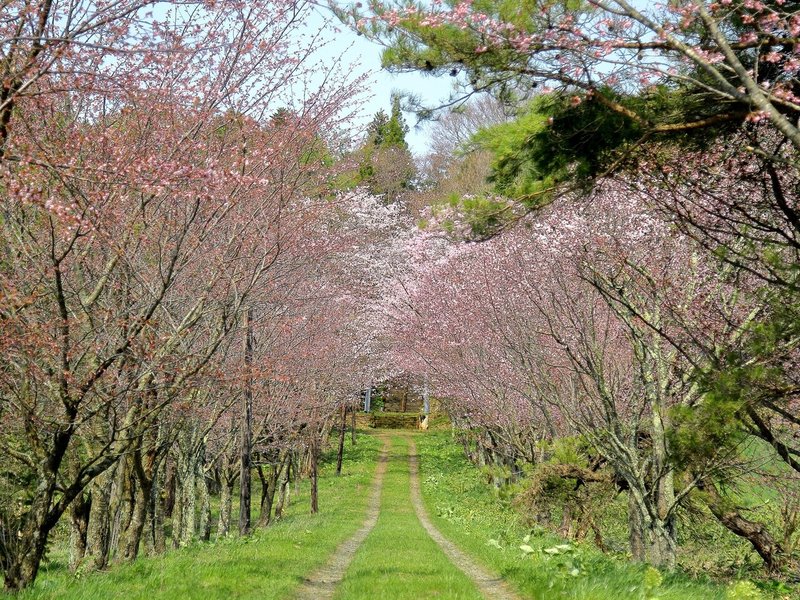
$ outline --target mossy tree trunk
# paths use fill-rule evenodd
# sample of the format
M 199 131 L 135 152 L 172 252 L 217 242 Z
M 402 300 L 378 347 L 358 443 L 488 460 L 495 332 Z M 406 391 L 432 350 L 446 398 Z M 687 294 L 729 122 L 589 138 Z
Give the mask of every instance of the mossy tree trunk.
M 288 450 L 282 477 L 280 477 L 279 491 L 274 513 L 276 519 L 282 518 L 283 512 L 285 507 L 288 503 L 291 490 L 291 477 L 294 461 L 294 453 Z
M 70 571 L 75 572 L 82 562 L 86 554 L 87 546 L 87 541 L 92 500 L 90 493 L 81 493 L 75 499 L 70 507 L 70 522 L 71 526 L 70 541 L 69 564 Z

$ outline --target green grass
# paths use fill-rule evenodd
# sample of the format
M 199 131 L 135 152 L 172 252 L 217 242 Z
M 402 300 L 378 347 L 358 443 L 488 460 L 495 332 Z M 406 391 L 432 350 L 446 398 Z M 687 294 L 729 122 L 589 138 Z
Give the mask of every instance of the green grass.
M 72 575 L 59 564 L 45 564 L 34 586 L 15 597 L 20 600 L 47 599 L 91 600 L 104 599 L 158 599 L 277 598 L 286 597 L 302 580 L 304 576 L 322 564 L 341 542 L 349 537 L 363 522 L 368 494 L 373 477 L 380 441 L 373 437 L 361 435 L 354 449 L 347 445 L 343 475 L 337 478 L 330 462 L 323 466 L 320 481 L 320 514 L 309 515 L 309 482 L 303 482 L 300 493 L 294 497 L 285 518 L 245 539 L 234 538 L 169 552 L 162 556 L 141 558 L 132 564 L 114 566 L 106 572 L 89 574 L 79 577 Z
M 708 580 L 692 579 L 681 573 L 661 574 L 653 569 L 628 562 L 624 555 L 605 555 L 590 544 L 570 544 L 540 529 L 532 530 L 525 527 L 515 509 L 502 502 L 478 470 L 466 461 L 460 449 L 447 432 L 431 432 L 416 437 L 420 456 L 422 494 L 429 512 L 440 531 L 467 552 L 500 574 L 526 597 L 554 599 L 619 600 L 657 598 L 661 600 L 720 600 L 745 596 L 730 595 L 731 588 Z M 526 535 L 530 535 L 525 553 L 521 548 Z
M 453 566 L 420 525 L 410 503 L 407 440 L 412 434 L 419 445 L 422 493 L 430 515 L 444 535 L 517 588 L 523 596 L 539 599 L 629 600 L 734 600 L 796 597 L 793 590 L 755 593 L 751 583 L 724 585 L 707 578 L 691 578 L 682 573 L 665 574 L 627 561 L 624 553 L 604 554 L 589 544 L 568 544 L 540 529 L 527 528 L 517 510 L 499 498 L 480 471 L 467 462 L 447 431 L 419 434 L 407 432 L 395 435 L 382 495 L 381 513 L 376 526 L 358 551 L 337 592 L 338 599 L 443 597 L 450 598 L 481 598 L 470 579 Z M 63 549 L 54 548 L 34 587 L 15 597 L 21 600 L 54 599 L 149 599 L 283 598 L 289 596 L 305 577 L 325 562 L 338 546 L 362 524 L 381 440 L 362 434 L 355 448 L 347 447 L 344 475 L 335 477 L 330 455 L 323 465 L 320 481 L 320 515 L 308 515 L 308 483 L 303 481 L 283 520 L 244 539 L 235 538 L 168 552 L 164 556 L 141 558 L 132 564 L 112 566 L 107 572 L 72 575 L 63 566 Z M 715 553 L 715 543 L 709 543 L 708 552 Z
M 358 551 L 335 595 L 336 599 L 410 599 L 441 597 L 455 599 L 478 599 L 482 597 L 473 583 L 459 570 L 455 568 L 423 528 L 416 516 L 410 500 L 407 439 L 395 435 L 392 439 L 392 448 L 381 500 L 381 511 L 377 524 Z

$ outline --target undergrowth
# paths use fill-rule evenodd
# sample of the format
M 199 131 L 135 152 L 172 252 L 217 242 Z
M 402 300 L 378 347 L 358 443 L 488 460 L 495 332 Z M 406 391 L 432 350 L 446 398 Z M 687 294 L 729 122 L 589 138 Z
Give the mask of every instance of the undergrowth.
M 604 554 L 590 542 L 567 542 L 544 528 L 531 523 L 528 515 L 522 514 L 509 498 L 487 483 L 485 475 L 465 459 L 462 451 L 447 432 L 433 432 L 418 438 L 421 466 L 421 480 L 423 496 L 431 516 L 443 533 L 471 554 L 494 569 L 528 597 L 602 600 L 607 599 L 742 600 L 752 598 L 793 598 L 797 592 L 784 583 L 733 578 L 729 581 L 718 581 L 696 569 L 693 574 L 683 568 L 671 573 L 661 572 L 651 567 L 630 562 L 621 542 L 612 550 Z M 621 500 L 607 503 L 599 525 L 619 537 L 622 533 L 618 525 L 625 514 Z M 617 524 L 609 528 L 609 519 Z M 713 546 L 706 551 L 714 552 Z

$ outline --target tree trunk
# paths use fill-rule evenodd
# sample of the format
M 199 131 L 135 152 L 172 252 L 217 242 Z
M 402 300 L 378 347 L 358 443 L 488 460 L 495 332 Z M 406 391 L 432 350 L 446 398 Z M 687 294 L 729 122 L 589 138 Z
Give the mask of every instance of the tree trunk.
M 293 457 L 291 452 L 288 452 L 283 476 L 281 480 L 277 503 L 275 509 L 275 520 L 281 519 L 284 508 L 288 503 L 290 491 L 291 472 L 293 461 Z
M 133 469 L 136 479 L 134 498 L 130 523 L 125 533 L 122 551 L 122 560 L 133 561 L 138 556 L 143 534 L 153 507 L 153 490 L 159 469 L 160 458 L 156 439 L 150 439 L 151 445 L 144 451 L 140 448 L 135 451 L 131 457 Z M 143 436 L 143 440 L 152 436 L 152 431 L 149 436 Z
M 7 591 L 15 592 L 27 587 L 33 583 L 36 577 L 47 546 L 48 537 L 53 528 L 75 498 L 82 490 L 70 490 L 70 495 L 66 494 L 56 503 L 55 494 L 58 487 L 57 477 L 63 453 L 57 459 L 58 464 L 49 464 L 39 474 L 39 487 L 18 526 L 13 527 L 17 530 L 16 540 L 5 547 L 6 552 L 4 568 L 4 585 Z
M 163 554 L 166 550 L 166 533 L 164 525 L 166 513 L 166 498 L 162 499 L 161 495 L 161 491 L 164 487 L 166 482 L 166 476 L 165 472 L 166 462 L 158 471 L 156 475 L 157 482 L 153 487 L 151 491 L 150 504 L 150 517 L 148 541 L 148 553 L 154 555 Z
M 562 514 L 561 523 L 557 531 L 560 536 L 568 539 L 572 539 L 574 534 L 573 527 L 573 510 L 570 503 L 565 503 L 562 510 Z
M 354 405 L 350 410 L 351 420 L 351 445 L 356 445 L 357 440 L 356 439 L 356 409 Z
M 75 572 L 82 562 L 86 553 L 87 543 L 87 539 L 92 500 L 91 495 L 82 493 L 77 496 L 70 507 L 71 532 L 70 539 L 69 567 L 71 572 Z
M 673 529 L 672 524 L 658 521 L 654 521 L 651 525 L 648 535 L 649 545 L 648 551 L 649 557 L 649 562 L 655 566 L 672 570 L 676 567 L 676 542 Z
M 265 474 L 262 466 L 259 466 L 258 471 L 262 487 L 260 501 L 258 527 L 266 527 L 271 521 L 272 510 L 278 477 L 282 467 L 284 458 L 282 458 L 279 463 L 270 465 L 268 474 Z
M 109 470 L 98 478 L 92 483 L 91 490 L 92 503 L 90 511 L 89 525 L 87 535 L 86 558 L 90 560 L 92 569 L 102 570 L 107 566 L 110 552 L 110 508 L 111 492 L 113 484 L 113 471 Z
M 181 521 L 181 526 L 177 536 L 179 542 L 179 546 L 184 547 L 189 545 L 192 541 L 195 535 L 197 520 L 197 484 L 196 469 L 193 464 L 187 471 L 185 480 L 181 482 L 181 488 L 182 494 L 177 498 L 180 503 Z
M 120 559 L 124 561 L 131 562 L 135 560 L 138 555 L 143 532 L 147 521 L 149 507 L 152 488 L 152 481 L 140 482 L 135 491 L 135 501 L 132 510 L 131 520 L 123 538 Z
M 166 518 L 172 518 L 174 508 L 176 501 L 177 485 L 175 463 L 167 457 L 165 465 L 165 474 L 163 511 Z
M 135 501 L 135 483 L 129 457 L 125 456 L 118 464 L 111 495 L 110 506 L 110 521 L 109 554 L 111 561 L 119 558 L 118 552 L 121 538 L 128 527 L 132 518 Z
M 206 542 L 210 540 L 211 531 L 212 525 L 211 512 L 210 493 L 207 479 L 204 471 L 201 466 L 197 479 L 198 494 L 201 500 L 200 505 L 200 513 L 199 532 L 201 541 Z
M 707 506 L 720 523 L 733 533 L 749 542 L 762 558 L 769 572 L 777 572 L 786 564 L 787 556 L 780 543 L 774 539 L 764 524 L 748 520 L 740 515 L 738 511 L 727 503 L 718 492 L 715 484 L 711 481 L 704 481 L 702 489 L 705 493 L 704 499 Z
M 631 550 L 634 560 L 646 562 L 660 568 L 674 569 L 676 562 L 677 541 L 674 523 L 670 520 L 658 518 L 658 506 L 646 505 L 651 499 L 645 498 L 644 494 L 631 490 L 629 494 L 629 527 Z
M 180 548 L 180 535 L 184 525 L 184 504 L 182 499 L 183 493 L 183 486 L 176 477 L 175 480 L 175 491 L 174 500 L 172 508 L 172 514 L 171 543 L 173 548 Z
M 314 514 L 318 513 L 318 455 L 317 442 L 316 438 L 313 438 L 311 443 L 310 454 L 310 468 L 311 490 L 311 513 Z
M 25 533 L 32 533 L 29 543 L 25 543 L 25 551 L 15 554 L 9 558 L 4 573 L 4 585 L 6 590 L 10 592 L 17 592 L 31 585 L 37 576 L 38 570 L 45 551 L 48 531 L 43 530 L 39 526 L 34 530 L 29 530 Z M 41 515 L 41 520 L 44 520 L 44 515 Z
M 223 484 L 221 489 L 220 508 L 219 522 L 217 530 L 217 539 L 227 537 L 230 531 L 232 507 L 232 499 L 234 484 L 233 478 L 224 477 Z
M 252 408 L 253 396 L 251 376 L 247 372 L 243 400 L 241 440 L 240 495 L 239 533 L 244 536 L 249 534 L 251 530 L 251 465 L 252 443 Z M 249 370 L 252 365 L 253 353 L 252 308 L 248 308 L 245 313 L 244 320 L 245 336 L 244 349 L 245 369 Z
M 654 402 L 652 406 L 652 454 L 653 458 L 652 467 L 652 477 L 655 482 L 655 506 L 651 508 L 652 519 L 650 528 L 651 549 L 650 547 L 651 561 L 654 565 L 674 569 L 676 564 L 677 544 L 677 527 L 674 509 L 675 500 L 674 479 L 674 473 L 669 461 L 670 454 L 666 432 L 669 425 L 664 408 L 660 403 Z
M 628 513 L 629 541 L 632 558 L 638 562 L 645 562 L 647 558 L 645 552 L 643 520 L 637 503 L 633 494 L 629 490 L 628 497 Z

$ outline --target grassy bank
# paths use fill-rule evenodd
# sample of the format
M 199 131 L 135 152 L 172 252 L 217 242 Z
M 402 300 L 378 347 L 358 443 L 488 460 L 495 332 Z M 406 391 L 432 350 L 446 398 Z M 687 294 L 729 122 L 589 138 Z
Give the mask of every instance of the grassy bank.
M 368 493 L 374 473 L 380 442 L 375 437 L 360 435 L 356 447 L 347 446 L 343 476 L 335 477 L 335 460 L 323 463 L 320 481 L 320 514 L 309 515 L 309 488 L 307 480 L 302 483 L 283 519 L 245 539 L 233 538 L 171 551 L 162 556 L 141 558 L 131 564 L 112 566 L 108 571 L 77 576 L 71 574 L 57 561 L 45 563 L 34 587 L 16 596 L 20 600 L 47 599 L 91 600 L 104 599 L 146 600 L 240 598 L 283 598 L 298 585 L 306 574 L 323 563 L 339 544 L 359 527 L 364 517 Z
M 650 568 L 628 562 L 623 555 L 604 554 L 591 545 L 568 543 L 539 529 L 526 528 L 515 509 L 500 501 L 479 470 L 466 461 L 458 445 L 454 444 L 448 432 L 433 432 L 417 437 L 422 491 L 427 508 L 436 524 L 445 535 L 479 560 L 499 573 L 526 596 L 551 599 L 560 598 L 595 600 L 647 599 L 656 598 L 663 600 L 725 600 L 751 598 L 792 597 L 783 593 L 776 595 L 755 589 L 750 582 L 737 582 L 727 585 L 690 577 L 682 573 L 664 574 Z

